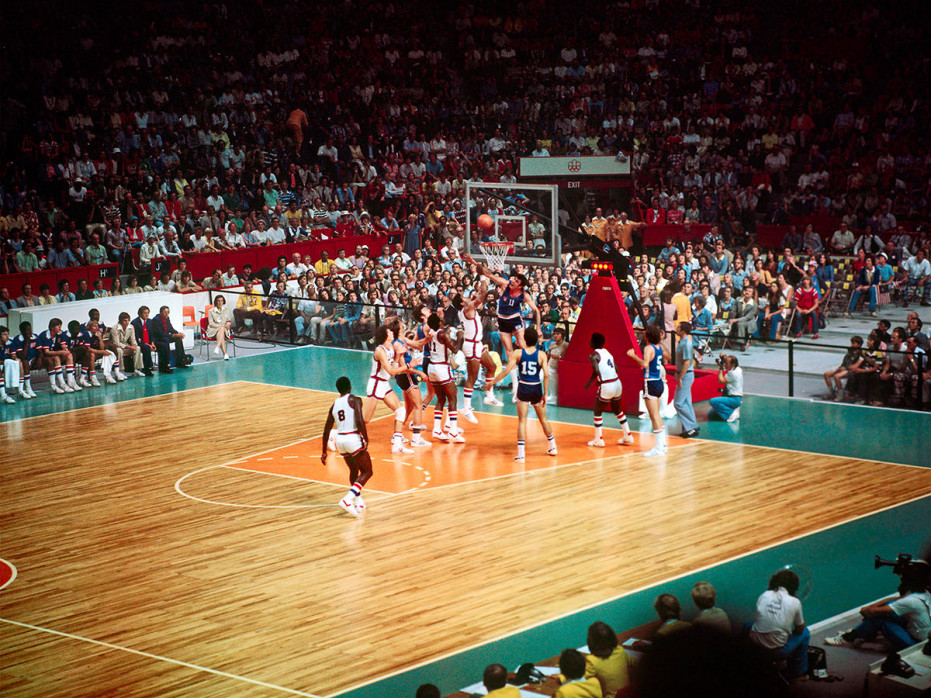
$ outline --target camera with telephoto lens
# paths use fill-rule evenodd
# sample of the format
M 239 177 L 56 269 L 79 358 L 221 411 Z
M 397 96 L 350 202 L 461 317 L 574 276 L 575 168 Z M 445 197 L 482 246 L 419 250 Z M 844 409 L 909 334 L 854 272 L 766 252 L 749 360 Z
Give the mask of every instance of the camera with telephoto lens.
M 726 361 L 727 359 L 727 355 L 722 353 L 722 354 L 718 356 L 715 360 L 718 366 L 722 370 L 724 370 Z
M 913 555 L 906 553 L 899 553 L 895 560 L 885 560 L 876 555 L 874 559 L 874 569 L 878 569 L 882 567 L 892 567 L 893 573 L 903 579 L 908 578 L 914 580 L 926 580 L 926 583 L 931 583 L 931 568 L 926 561 L 919 559 L 913 559 Z

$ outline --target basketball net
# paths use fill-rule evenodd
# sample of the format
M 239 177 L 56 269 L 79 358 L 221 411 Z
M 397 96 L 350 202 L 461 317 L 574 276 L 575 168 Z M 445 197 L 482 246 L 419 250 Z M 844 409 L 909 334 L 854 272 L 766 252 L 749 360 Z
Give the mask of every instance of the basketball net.
M 512 251 L 513 247 L 513 243 L 509 242 L 485 242 L 483 243 L 478 243 L 485 259 L 485 265 L 490 271 L 497 272 L 503 271 L 508 253 Z

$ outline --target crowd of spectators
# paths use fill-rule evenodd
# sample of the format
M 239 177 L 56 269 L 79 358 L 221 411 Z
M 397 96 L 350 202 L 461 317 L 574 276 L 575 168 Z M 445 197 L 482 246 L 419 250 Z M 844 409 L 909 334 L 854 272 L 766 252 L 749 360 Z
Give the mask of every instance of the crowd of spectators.
M 519 157 L 601 154 L 631 159 L 632 194 L 626 206 L 601 209 L 587 197 L 561 213 L 562 221 L 638 254 L 643 224 L 711 225 L 710 232 L 692 244 L 667 244 L 656 260 L 636 255 L 632 281 L 648 322 L 691 320 L 698 336 L 724 333 L 742 348 L 752 335 L 764 341 L 808 332 L 817 339 L 836 255 L 857 255 L 858 290 L 872 312 L 884 292 L 916 293 L 917 302 L 931 303 L 931 268 L 927 269 L 929 176 L 928 26 L 913 22 L 909 7 L 868 2 L 819 4 L 599 2 L 581 8 L 528 0 L 507 11 L 497 4 L 377 3 L 359 0 L 319 7 L 278 0 L 254 5 L 140 2 L 123 8 L 119 32 L 108 19 L 58 1 L 44 14 L 13 6 L 3 9 L 9 40 L 3 76 L 3 168 L 0 172 L 0 274 L 116 262 L 129 275 L 108 290 L 101 284 L 0 291 L 3 306 L 97 297 L 146 289 L 188 291 L 261 281 L 266 295 L 301 297 L 302 309 L 287 305 L 300 341 L 351 343 L 373 323 L 372 305 L 443 307 L 445 297 L 474 287 L 475 270 L 461 260 L 465 217 L 501 213 L 506 202 L 488 198 L 471 209 L 461 196 L 466 181 L 515 182 Z M 182 261 L 198 253 L 351 235 L 373 235 L 371 247 L 329 258 L 285 260 L 269 276 L 245 269 L 220 269 L 207 279 L 193 279 Z M 560 325 L 568 338 L 585 296 L 586 275 L 576 255 L 556 269 L 525 268 L 544 318 L 544 337 Z M 757 224 L 788 225 L 812 213 L 832 220 L 833 236 L 791 226 L 779 250 L 753 247 Z M 270 298 L 233 316 L 258 336 L 281 329 L 285 303 Z M 149 278 L 150 261 L 168 257 L 174 271 Z M 28 38 L 38 33 L 51 39 L 39 55 Z

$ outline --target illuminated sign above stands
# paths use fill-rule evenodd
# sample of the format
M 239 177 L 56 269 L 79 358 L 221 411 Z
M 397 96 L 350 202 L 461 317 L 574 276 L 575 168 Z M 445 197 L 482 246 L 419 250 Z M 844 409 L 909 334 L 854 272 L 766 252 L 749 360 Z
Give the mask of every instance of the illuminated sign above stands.
M 630 159 L 626 157 L 610 156 L 552 156 L 550 157 L 522 157 L 519 161 L 519 177 L 524 178 L 572 178 L 629 176 L 631 172 Z

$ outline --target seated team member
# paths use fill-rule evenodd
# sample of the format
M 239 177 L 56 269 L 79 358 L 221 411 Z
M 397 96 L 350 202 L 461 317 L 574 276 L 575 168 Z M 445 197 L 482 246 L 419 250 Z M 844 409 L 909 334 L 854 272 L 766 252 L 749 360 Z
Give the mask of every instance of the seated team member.
M 242 331 L 246 319 L 251 319 L 253 324 L 251 332 L 253 337 L 261 331 L 264 335 L 264 318 L 262 310 L 262 301 L 258 292 L 254 291 L 252 281 L 244 281 L 244 292 L 238 297 L 236 308 L 232 311 L 235 322 L 234 334 L 239 335 Z
M 570 648 L 563 650 L 560 656 L 559 663 L 561 685 L 554 694 L 554 698 L 602 698 L 603 694 L 602 687 L 598 679 L 594 677 L 586 677 L 586 660 L 578 650 Z
M 162 306 L 158 316 L 152 320 L 151 324 L 153 339 L 158 355 L 159 373 L 174 373 L 170 365 L 170 353 L 172 345 L 174 346 L 175 364 L 177 368 L 186 369 L 190 368 L 186 361 L 186 357 L 182 342 L 185 332 L 178 332 L 173 326 L 169 318 L 170 310 L 168 306 Z
M 737 357 L 732 355 L 726 355 L 722 353 L 719 359 L 718 381 L 725 386 L 725 396 L 711 398 L 709 402 L 712 412 L 716 413 L 720 418 L 728 422 L 734 422 L 740 418 L 740 406 L 742 402 L 743 388 L 743 376 Z
M 680 619 L 681 610 L 678 599 L 672 594 L 665 593 L 659 595 L 654 602 L 654 608 L 662 624 L 654 634 L 654 639 L 658 641 L 673 634 L 687 630 L 691 627 L 691 624 Z
M 32 390 L 31 381 L 31 368 L 37 367 L 41 359 L 37 348 L 38 338 L 32 331 L 31 322 L 26 321 L 19 323 L 20 334 L 12 339 L 12 348 L 15 356 L 21 363 L 20 388 L 20 397 L 35 398 L 37 394 Z
M 798 677 L 808 672 L 808 648 L 810 640 L 810 632 L 806 626 L 802 613 L 802 604 L 796 597 L 799 585 L 798 576 L 790 570 L 781 570 L 770 578 L 768 588 L 757 600 L 755 618 L 749 630 L 749 639 L 764 649 L 773 651 L 788 661 L 788 670 L 790 677 Z
M 824 379 L 829 391 L 828 399 L 837 400 L 842 400 L 844 395 L 843 385 L 841 381 L 849 375 L 851 366 L 858 362 L 860 358 L 863 344 L 862 338 L 858 336 L 854 336 L 850 338 L 850 346 L 839 367 L 828 371 L 824 373 Z
M 138 311 L 138 317 L 132 321 L 137 343 L 143 356 L 144 366 L 143 373 L 147 376 L 152 376 L 152 361 L 151 357 L 152 353 L 156 351 L 156 347 L 154 343 L 154 333 L 152 327 L 152 321 L 149 316 L 151 310 L 146 306 L 141 306 Z
M 507 670 L 502 664 L 491 664 L 483 671 L 483 684 L 487 692 L 487 698 L 520 698 L 520 690 L 515 686 L 507 685 L 508 674 Z
M 102 338 L 97 332 L 98 326 L 96 320 L 89 320 L 84 329 L 77 320 L 69 322 L 68 338 L 75 361 L 83 367 L 83 374 L 80 382 L 83 387 L 101 387 L 96 372 L 96 361 L 101 360 L 105 381 L 113 385 L 116 381 L 111 372 L 115 363 L 115 355 L 104 348 Z
M 75 378 L 74 369 L 74 358 L 69 348 L 67 339 L 62 332 L 62 321 L 58 318 L 54 318 L 49 321 L 49 329 L 40 333 L 37 340 L 37 347 L 42 360 L 42 366 L 48 373 L 53 392 L 58 393 L 69 393 L 82 390 Z
M 588 628 L 587 643 L 590 654 L 586 657 L 585 672 L 585 678 L 597 678 L 604 696 L 613 696 L 621 689 L 627 686 L 630 682 L 629 672 L 630 664 L 630 657 L 618 642 L 617 635 L 610 626 L 603 622 L 597 621 Z
M 226 306 L 226 301 L 224 295 L 218 294 L 214 299 L 214 305 L 208 313 L 208 319 L 206 335 L 209 339 L 216 339 L 217 345 L 214 350 L 214 353 L 223 355 L 224 360 L 229 360 L 229 356 L 226 350 L 226 341 L 230 334 L 232 323 L 232 316 L 229 310 Z
M 692 587 L 691 596 L 694 604 L 699 609 L 699 613 L 692 621 L 692 625 L 705 627 L 728 635 L 732 631 L 730 619 L 723 609 L 716 607 L 716 592 L 713 586 L 707 582 L 699 581 Z
M 860 613 L 864 620 L 852 630 L 825 639 L 825 644 L 835 646 L 858 645 L 874 640 L 880 632 L 894 650 L 899 651 L 929 638 L 931 627 L 931 593 L 928 589 L 931 579 L 928 565 L 921 560 L 913 562 L 903 573 L 898 589 L 899 595 L 861 608 Z
M 129 313 L 121 312 L 118 318 L 118 323 L 110 328 L 110 338 L 116 358 L 119 373 L 117 378 L 121 380 L 122 370 L 124 363 L 124 358 L 128 356 L 132 358 L 134 374 L 140 377 L 144 375 L 143 370 L 143 353 L 136 340 L 135 329 L 131 324 L 131 319 Z M 151 369 L 151 357 L 149 363 Z
M 11 404 L 15 402 L 14 398 L 7 392 L 7 385 L 11 393 L 18 388 L 21 397 L 29 400 L 29 395 L 20 386 L 21 364 L 15 352 L 13 343 L 9 337 L 8 327 L 0 326 L 0 402 Z

